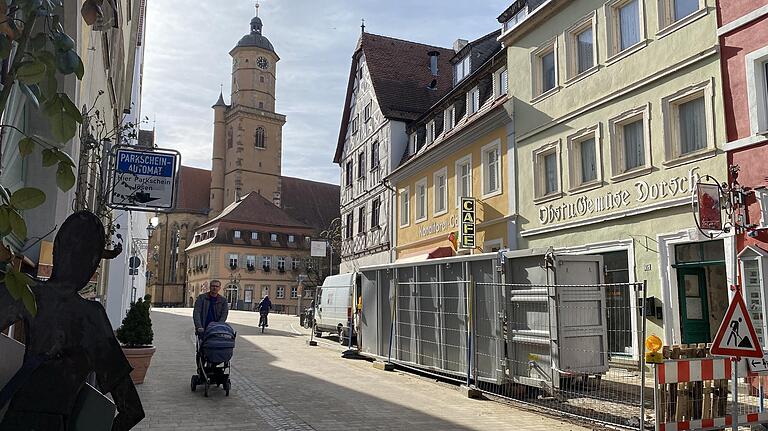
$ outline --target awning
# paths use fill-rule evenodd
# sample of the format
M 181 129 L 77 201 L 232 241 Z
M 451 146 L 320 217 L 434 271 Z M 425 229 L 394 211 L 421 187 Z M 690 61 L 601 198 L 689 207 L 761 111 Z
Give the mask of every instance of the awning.
M 406 256 L 402 258 L 396 260 L 395 263 L 412 263 L 425 261 L 430 259 L 434 259 L 454 256 L 454 250 L 449 246 L 445 246 L 443 247 L 437 247 L 426 251 L 421 253 Z

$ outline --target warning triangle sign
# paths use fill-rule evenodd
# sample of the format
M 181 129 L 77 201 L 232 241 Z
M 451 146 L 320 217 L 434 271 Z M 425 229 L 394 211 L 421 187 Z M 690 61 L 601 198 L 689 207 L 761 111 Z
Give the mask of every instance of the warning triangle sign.
M 754 327 L 740 291 L 738 289 L 732 300 L 716 335 L 710 351 L 712 355 L 739 357 L 748 357 L 763 358 L 763 352 L 756 335 Z

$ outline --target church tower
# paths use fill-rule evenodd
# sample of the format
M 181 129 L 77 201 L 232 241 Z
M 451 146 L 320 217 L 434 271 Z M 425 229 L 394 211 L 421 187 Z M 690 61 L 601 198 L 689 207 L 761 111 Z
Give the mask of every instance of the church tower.
M 262 33 L 263 23 L 259 16 L 257 4 L 257 13 L 250 23 L 250 33 L 244 36 L 229 53 L 232 58 L 232 81 L 231 104 L 226 106 L 222 94 L 214 107 L 214 135 L 212 165 L 212 178 L 210 199 L 211 217 L 215 217 L 228 205 L 249 193 L 256 192 L 279 205 L 280 195 L 282 129 L 287 117 L 275 112 L 276 63 L 280 60 L 272 44 Z

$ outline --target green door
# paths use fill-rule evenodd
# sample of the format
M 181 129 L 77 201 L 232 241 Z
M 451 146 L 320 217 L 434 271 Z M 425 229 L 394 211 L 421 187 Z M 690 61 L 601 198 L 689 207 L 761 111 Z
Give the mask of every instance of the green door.
M 706 286 L 706 277 L 704 268 L 698 267 L 691 268 L 677 268 L 679 293 L 681 323 L 682 343 L 686 344 L 711 342 L 709 326 L 709 316 Z

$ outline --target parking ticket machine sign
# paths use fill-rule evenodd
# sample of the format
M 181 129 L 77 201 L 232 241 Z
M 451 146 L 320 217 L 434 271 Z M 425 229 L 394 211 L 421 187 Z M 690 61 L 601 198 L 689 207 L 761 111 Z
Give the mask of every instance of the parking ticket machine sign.
M 113 156 L 112 176 L 112 184 L 109 205 L 114 208 L 153 211 L 172 210 L 175 206 L 178 168 L 180 163 L 180 156 L 178 152 L 171 150 L 154 149 L 150 150 L 133 147 L 118 147 Z
M 740 290 L 737 290 L 732 300 L 713 342 L 710 352 L 713 355 L 752 358 L 758 358 L 762 360 L 763 356 L 763 352 L 742 296 Z
M 476 202 L 475 198 L 467 197 L 461 197 L 461 204 L 460 241 L 460 248 L 465 249 L 474 249 L 476 245 L 475 237 L 476 233 Z

